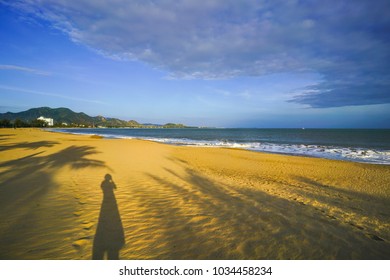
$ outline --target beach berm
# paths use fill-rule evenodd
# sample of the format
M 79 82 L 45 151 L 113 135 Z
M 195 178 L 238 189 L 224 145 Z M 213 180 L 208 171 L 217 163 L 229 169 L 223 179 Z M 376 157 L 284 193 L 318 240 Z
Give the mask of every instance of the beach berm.
M 175 146 L 142 140 L 114 139 L 59 133 L 36 129 L 0 129 L 0 259 L 90 259 L 94 258 L 127 259 L 390 259 L 390 166 L 253 152 L 237 149 Z

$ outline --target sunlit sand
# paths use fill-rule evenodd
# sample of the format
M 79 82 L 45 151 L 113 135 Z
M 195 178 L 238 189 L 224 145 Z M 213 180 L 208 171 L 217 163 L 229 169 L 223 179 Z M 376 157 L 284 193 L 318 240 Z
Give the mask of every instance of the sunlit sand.
M 363 164 L 321 159 L 269 154 L 230 149 L 173 146 L 139 140 L 101 139 L 89 136 L 72 135 L 29 129 L 0 129 L 0 259 L 179 259 L 390 259 L 390 166 Z

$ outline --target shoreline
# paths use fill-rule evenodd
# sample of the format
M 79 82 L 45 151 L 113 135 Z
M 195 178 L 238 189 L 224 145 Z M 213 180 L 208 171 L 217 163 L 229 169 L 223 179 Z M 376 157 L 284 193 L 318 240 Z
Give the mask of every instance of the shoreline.
M 175 146 L 143 140 L 116 139 L 111 141 L 86 135 L 79 135 L 35 129 L 0 129 L 0 259 L 91 259 L 103 247 L 116 251 L 120 259 L 390 259 L 390 166 L 249 151 L 240 149 Z M 105 186 L 114 186 L 111 191 L 104 191 Z M 123 237 L 123 244 L 113 242 Z
M 238 149 L 255 152 L 293 156 L 316 158 L 322 158 L 332 160 L 381 165 L 390 165 L 390 158 L 386 159 L 363 158 L 359 158 L 358 151 L 360 151 L 361 155 L 365 155 L 369 152 L 374 153 L 386 153 L 390 152 L 389 150 L 380 150 L 373 148 L 328 146 L 317 144 L 297 144 L 259 142 L 255 144 L 261 144 L 258 148 L 250 147 L 255 143 L 247 142 L 237 142 L 226 140 L 226 142 L 219 140 L 201 140 L 174 138 L 168 138 L 164 137 L 160 138 L 151 136 L 142 136 L 120 135 L 99 133 L 95 134 L 91 133 L 75 133 L 53 129 L 47 129 L 48 131 L 78 135 L 96 135 L 108 139 L 132 139 L 149 141 L 176 146 L 193 147 L 219 148 Z M 292 149 L 295 151 L 276 151 L 272 149 L 276 147 L 283 149 Z M 351 153 L 357 153 L 354 156 L 342 154 L 349 151 Z M 108 128 L 97 128 L 103 130 Z

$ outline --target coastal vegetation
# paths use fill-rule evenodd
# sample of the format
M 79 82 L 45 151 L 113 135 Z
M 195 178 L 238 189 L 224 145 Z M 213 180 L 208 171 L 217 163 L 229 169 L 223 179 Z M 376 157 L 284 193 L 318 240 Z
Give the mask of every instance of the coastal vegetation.
M 48 126 L 46 122 L 38 119 L 39 117 L 43 116 L 47 118 L 52 118 L 54 121 L 54 127 L 61 127 L 94 128 L 170 128 L 187 128 L 190 127 L 182 124 L 169 123 L 161 125 L 159 124 L 142 124 L 134 120 L 127 121 L 118 119 L 101 116 L 92 117 L 82 112 L 78 113 L 66 108 L 57 108 L 41 107 L 39 108 L 33 108 L 26 111 L 15 113 L 9 112 L 0 114 L 0 128 L 23 127 L 44 127 Z

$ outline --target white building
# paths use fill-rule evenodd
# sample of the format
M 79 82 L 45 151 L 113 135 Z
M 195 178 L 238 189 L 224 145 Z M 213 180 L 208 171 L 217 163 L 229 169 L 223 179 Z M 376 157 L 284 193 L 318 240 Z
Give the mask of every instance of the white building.
M 38 118 L 37 119 L 37 120 L 41 120 L 45 122 L 47 122 L 45 123 L 49 126 L 53 126 L 54 124 L 54 120 L 51 118 L 46 118 L 42 116 Z

